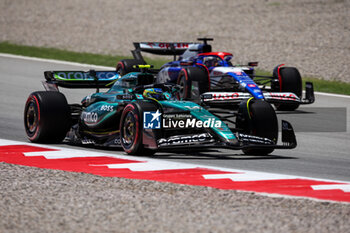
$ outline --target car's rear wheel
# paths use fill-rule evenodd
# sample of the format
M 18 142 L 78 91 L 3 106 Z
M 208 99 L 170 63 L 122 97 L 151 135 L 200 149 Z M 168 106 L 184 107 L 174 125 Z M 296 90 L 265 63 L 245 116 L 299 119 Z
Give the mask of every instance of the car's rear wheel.
M 267 138 L 277 143 L 278 137 L 278 123 L 276 114 L 274 110 L 270 104 L 265 101 L 259 100 L 251 99 L 242 103 L 239 108 L 239 117 L 237 117 L 237 123 L 236 127 L 242 129 L 245 134 Z M 253 155 L 266 155 L 272 153 L 275 149 L 245 149 L 241 150 L 246 154 Z
M 124 59 L 120 61 L 117 64 L 116 68 L 116 72 L 120 74 L 120 75 L 124 75 L 131 72 L 138 72 L 141 70 L 133 67 L 136 65 L 144 65 L 145 63 L 145 62 L 141 60 L 131 59 Z
M 178 77 L 177 82 L 177 83 L 180 87 L 179 93 L 178 94 L 178 98 L 182 100 L 199 100 L 201 94 L 210 90 L 209 76 L 207 71 L 203 68 L 197 67 L 186 67 L 181 70 Z
M 44 143 L 58 143 L 62 141 L 65 137 L 70 127 L 70 110 L 69 106 L 65 97 L 62 93 L 58 92 L 50 91 L 41 91 L 37 92 L 33 92 L 28 98 L 25 105 L 24 114 L 24 122 L 25 130 L 29 140 L 33 142 Z
M 291 92 L 298 96 L 301 100 L 302 96 L 302 79 L 300 74 L 298 70 L 294 67 L 283 67 L 279 66 L 274 69 L 274 70 L 273 74 L 274 78 L 279 80 L 278 81 L 279 85 L 275 91 L 284 92 Z M 284 104 L 275 104 L 277 110 L 286 111 L 292 111 L 298 108 L 300 104 L 298 103 L 288 103 Z

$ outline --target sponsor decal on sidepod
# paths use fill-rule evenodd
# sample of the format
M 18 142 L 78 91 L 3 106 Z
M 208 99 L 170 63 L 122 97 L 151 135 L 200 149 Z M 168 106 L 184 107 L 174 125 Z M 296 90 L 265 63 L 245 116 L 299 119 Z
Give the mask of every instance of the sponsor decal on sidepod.
M 144 128 L 147 129 L 160 129 L 161 127 L 161 123 L 163 128 L 210 128 L 214 127 L 219 128 L 221 127 L 221 121 L 218 120 L 214 118 L 209 118 L 203 121 L 192 117 L 192 115 L 188 114 L 167 114 L 163 115 L 163 118 L 161 122 L 161 118 L 162 113 L 160 113 L 158 109 L 156 112 L 144 112 Z

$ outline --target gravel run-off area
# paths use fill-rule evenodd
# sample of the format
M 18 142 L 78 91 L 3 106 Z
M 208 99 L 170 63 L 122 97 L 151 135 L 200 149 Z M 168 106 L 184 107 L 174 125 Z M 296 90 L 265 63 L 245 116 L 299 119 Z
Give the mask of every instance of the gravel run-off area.
M 261 69 L 272 70 L 279 62 L 298 67 L 302 74 L 350 82 L 350 0 L 276 0 L 272 1 L 254 0 L 227 0 L 205 1 L 183 0 L 172 1 L 168 0 L 137 0 L 133 1 L 119 0 L 0 0 L 0 41 L 8 41 L 19 44 L 52 47 L 77 51 L 121 55 L 130 55 L 133 41 L 195 41 L 197 37 L 214 37 L 213 50 L 234 52 L 236 64 L 259 60 Z M 336 203 L 294 198 L 268 197 L 251 193 L 146 181 L 103 177 L 88 174 L 49 170 L 0 163 L 0 232 L 309 232 L 350 232 L 350 204 Z
M 350 205 L 346 204 L 323 202 L 302 199 L 272 198 L 245 192 L 240 192 L 229 190 L 220 190 L 203 187 L 179 185 L 149 181 L 99 177 L 94 175 L 42 169 L 0 163 L 0 232 L 300 232 L 316 233 L 327 232 L 348 232 L 350 228 Z
M 61 48 L 69 50 L 118 55 L 131 55 L 132 41 L 195 41 L 197 37 L 214 37 L 213 50 L 232 52 L 235 56 L 234 64 L 244 64 L 249 61 L 259 61 L 261 69 L 272 70 L 277 65 L 282 63 L 298 67 L 302 75 L 319 77 L 330 80 L 339 80 L 350 82 L 350 0 L 221 0 L 211 1 L 179 0 L 175 1 L 167 0 L 135 0 L 131 1 L 123 0 L 29 0 L 0 0 L 0 41 L 8 41 L 20 44 Z

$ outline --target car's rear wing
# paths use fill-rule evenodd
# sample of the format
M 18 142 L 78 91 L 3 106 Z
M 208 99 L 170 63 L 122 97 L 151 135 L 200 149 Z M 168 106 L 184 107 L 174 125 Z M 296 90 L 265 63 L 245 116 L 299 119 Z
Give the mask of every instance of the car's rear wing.
M 108 87 L 107 84 L 111 83 L 121 76 L 115 71 L 99 71 L 92 70 L 88 71 L 45 71 L 44 74 L 46 81 L 42 82 L 46 90 L 58 90 L 58 86 L 68 88 L 104 88 Z
M 131 51 L 135 59 L 140 60 L 144 60 L 141 54 L 141 52 L 145 52 L 153 54 L 162 55 L 173 55 L 175 59 L 176 55 L 182 55 L 188 48 L 192 46 L 196 46 L 200 45 L 200 43 L 190 42 L 134 42 L 133 45 L 134 43 L 135 50 Z

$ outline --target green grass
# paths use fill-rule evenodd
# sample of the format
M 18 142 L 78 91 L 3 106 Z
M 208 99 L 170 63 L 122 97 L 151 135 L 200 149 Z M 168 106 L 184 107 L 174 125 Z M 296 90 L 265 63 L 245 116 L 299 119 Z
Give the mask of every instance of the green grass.
M 123 59 L 132 58 L 132 57 L 99 54 L 75 52 L 52 48 L 37 47 L 31 46 L 18 45 L 7 42 L 0 42 L 0 52 L 19 55 L 42 58 L 54 59 L 68 61 L 91 64 L 114 67 L 119 60 Z M 313 81 L 315 91 L 350 95 L 350 83 L 346 83 L 337 81 L 328 81 L 320 79 L 307 77 L 303 77 L 304 81 Z M 148 64 L 152 64 L 157 68 L 168 61 L 164 59 L 153 59 L 145 58 Z M 262 70 L 258 69 L 256 74 L 265 75 L 269 75 L 272 73 Z
M 269 5 L 267 6 L 279 6 L 282 4 L 279 2 L 272 2 L 267 4 Z
M 315 92 L 316 91 L 331 93 L 335 93 L 340 94 L 350 95 L 350 83 L 348 83 L 337 81 L 327 81 L 315 78 L 304 77 L 303 80 L 304 81 L 308 81 L 313 82 Z

